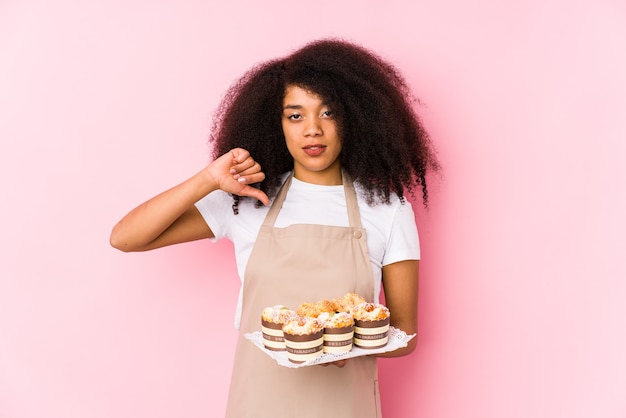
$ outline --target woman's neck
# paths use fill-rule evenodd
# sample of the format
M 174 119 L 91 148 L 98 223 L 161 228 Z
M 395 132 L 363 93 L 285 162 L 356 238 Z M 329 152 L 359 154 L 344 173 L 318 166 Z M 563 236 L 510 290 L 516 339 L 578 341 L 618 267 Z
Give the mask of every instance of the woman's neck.
M 343 184 L 340 164 L 334 164 L 329 167 L 320 171 L 310 171 L 296 165 L 294 167 L 294 177 L 303 182 L 321 185 L 339 185 Z

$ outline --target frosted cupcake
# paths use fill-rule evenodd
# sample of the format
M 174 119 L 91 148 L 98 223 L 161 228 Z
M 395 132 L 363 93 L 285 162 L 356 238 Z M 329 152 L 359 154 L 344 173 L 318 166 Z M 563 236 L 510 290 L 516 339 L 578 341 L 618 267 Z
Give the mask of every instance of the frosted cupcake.
M 285 324 L 297 317 L 295 312 L 282 305 L 277 305 L 265 308 L 262 313 L 261 318 L 263 344 L 268 350 L 277 351 L 285 351 L 284 335 L 282 329 Z
M 288 322 L 283 326 L 284 340 L 289 361 L 296 363 L 300 363 L 317 358 L 323 354 L 323 346 L 324 342 L 323 333 L 323 324 L 318 319 L 306 317 L 299 317 L 299 318 Z
M 326 353 L 343 353 L 348 352 L 352 349 L 354 333 L 354 320 L 352 314 L 345 312 L 340 312 L 327 315 L 324 323 L 324 344 L 323 351 Z M 320 315 L 320 319 L 325 316 L 325 315 Z
M 353 313 L 355 321 L 354 338 L 354 345 L 364 349 L 371 349 L 383 347 L 387 344 L 390 320 L 390 313 L 387 307 L 383 305 L 370 303 L 365 302 L 358 305 L 353 309 Z

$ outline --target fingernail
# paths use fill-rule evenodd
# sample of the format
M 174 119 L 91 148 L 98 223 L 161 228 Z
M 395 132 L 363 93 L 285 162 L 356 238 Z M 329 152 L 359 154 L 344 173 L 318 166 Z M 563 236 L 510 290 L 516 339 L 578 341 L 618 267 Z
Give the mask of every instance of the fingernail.
M 245 182 L 245 178 L 243 177 L 241 177 L 237 179 L 238 182 L 243 183 Z

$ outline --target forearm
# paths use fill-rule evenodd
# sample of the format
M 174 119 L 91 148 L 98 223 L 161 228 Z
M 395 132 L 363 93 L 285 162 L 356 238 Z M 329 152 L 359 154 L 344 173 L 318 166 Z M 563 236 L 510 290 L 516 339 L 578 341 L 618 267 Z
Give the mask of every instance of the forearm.
M 218 188 L 217 181 L 204 169 L 184 182 L 160 194 L 138 206 L 130 212 L 113 227 L 110 240 L 112 246 L 123 251 L 140 251 L 149 248 L 151 243 L 159 237 L 200 199 Z
M 418 301 L 419 261 L 415 260 L 407 260 L 395 263 L 383 267 L 383 284 L 385 295 L 385 301 L 391 313 L 391 326 L 404 332 L 408 335 L 417 334 L 417 309 Z M 417 342 L 417 335 L 410 340 L 407 346 L 378 356 L 382 357 L 398 357 L 410 354 L 415 349 Z

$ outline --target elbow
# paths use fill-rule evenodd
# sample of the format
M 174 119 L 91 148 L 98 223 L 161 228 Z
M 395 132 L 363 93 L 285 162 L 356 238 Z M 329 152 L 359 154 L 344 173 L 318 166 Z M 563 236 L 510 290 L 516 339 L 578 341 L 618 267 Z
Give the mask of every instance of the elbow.
M 114 236 L 112 233 L 109 239 L 109 244 L 114 248 L 121 251 L 125 252 L 129 252 L 124 245 L 122 245 L 120 241 L 118 241 L 117 237 Z
M 407 346 L 401 349 L 397 350 L 396 355 L 398 357 L 403 357 L 409 355 L 415 351 L 417 344 L 417 335 L 414 336 L 409 342 L 408 340 Z
M 415 351 L 415 350 L 417 346 L 417 339 L 418 337 L 416 333 L 415 335 L 408 343 L 406 349 L 406 355 L 410 354 Z
M 129 252 L 133 251 L 131 247 L 128 244 L 127 240 L 124 239 L 122 234 L 119 231 L 118 224 L 112 230 L 109 239 L 109 244 L 114 248 L 123 252 Z
M 110 239 L 109 242 L 112 247 L 123 252 L 131 252 L 131 251 L 122 245 L 112 239 Z

